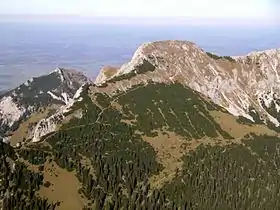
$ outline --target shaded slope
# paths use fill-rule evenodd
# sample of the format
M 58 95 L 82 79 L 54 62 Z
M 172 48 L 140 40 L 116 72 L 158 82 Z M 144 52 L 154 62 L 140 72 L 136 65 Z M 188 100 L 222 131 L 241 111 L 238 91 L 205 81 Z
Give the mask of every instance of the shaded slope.
M 16 153 L 12 147 L 0 141 L 0 198 L 0 208 L 5 210 L 20 209 L 35 209 L 38 207 L 48 210 L 54 209 L 58 205 L 55 203 L 48 203 L 46 199 L 38 197 L 35 193 L 40 187 L 43 183 L 43 178 L 42 174 L 33 171 L 27 168 L 27 166 L 18 159 Z
M 161 84 L 150 84 L 137 88 L 136 86 L 134 91 L 130 91 L 129 93 L 119 97 L 117 95 L 118 100 L 116 100 L 123 108 L 123 112 L 126 116 L 123 120 L 135 120 L 136 122 L 137 129 L 147 135 L 157 135 L 152 131 L 157 130 L 167 130 L 190 139 L 193 138 L 197 139 L 205 136 L 212 137 L 217 137 L 220 135 L 225 138 L 230 138 L 229 134 L 222 130 L 209 113 L 210 110 L 222 110 L 221 108 L 203 99 L 199 94 L 188 88 L 184 88 L 180 83 L 170 84 L 171 85 Z
M 280 177 L 278 172 L 279 168 L 279 156 L 278 147 L 280 140 L 279 138 L 263 136 L 261 137 L 254 136 L 244 140 L 245 146 L 234 144 L 230 146 L 223 147 L 219 146 L 201 146 L 183 157 L 183 164 L 182 171 L 171 181 L 161 189 L 161 194 L 164 194 L 172 204 L 174 206 L 180 206 L 184 209 L 278 209 L 280 204 L 277 198 L 280 192 L 279 183 Z
M 32 78 L 23 84 L 7 92 L 0 96 L 0 138 L 6 136 L 10 136 L 13 132 L 17 130 L 22 122 L 26 121 L 33 115 L 35 115 L 50 109 L 56 108 L 66 104 L 71 100 L 76 92 L 80 87 L 80 86 L 89 81 L 82 73 L 72 70 L 61 69 L 57 69 L 49 74 L 40 76 L 41 77 Z M 24 138 L 22 138 L 17 141 L 20 142 Z

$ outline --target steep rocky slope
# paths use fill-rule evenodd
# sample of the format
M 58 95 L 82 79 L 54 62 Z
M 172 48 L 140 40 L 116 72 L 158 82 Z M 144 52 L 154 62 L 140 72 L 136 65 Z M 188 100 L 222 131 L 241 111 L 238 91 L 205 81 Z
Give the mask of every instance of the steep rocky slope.
M 0 137 L 3 136 L 8 135 L 17 130 L 22 122 L 26 121 L 35 114 L 41 113 L 41 114 L 50 111 L 54 112 L 60 106 L 68 104 L 72 99 L 74 95 L 81 85 L 89 81 L 82 73 L 72 70 L 61 69 L 59 68 L 47 75 L 44 75 L 36 78 L 32 78 L 16 88 L 5 93 L 0 96 Z M 38 120 L 42 117 L 41 115 Z
M 146 81 L 151 80 L 157 82 L 173 82 L 177 81 L 211 98 L 212 101 L 225 108 L 231 113 L 236 116 L 242 116 L 252 121 L 259 121 L 263 119 L 272 123 L 277 127 L 279 124 L 279 101 L 278 97 L 279 93 L 279 78 L 278 71 L 280 71 L 280 50 L 269 50 L 261 52 L 255 52 L 245 56 L 231 58 L 227 56 L 221 57 L 205 52 L 193 43 L 184 41 L 160 41 L 144 44 L 138 48 L 130 62 L 110 74 L 99 76 L 95 84 L 100 85 L 106 82 L 115 82 L 119 78 L 128 80 L 123 80 L 117 84 L 119 89 L 123 89 L 141 81 Z M 133 74 L 138 74 L 137 78 L 130 79 Z M 141 76 L 142 71 L 146 73 Z M 140 67 L 141 71 L 137 71 Z

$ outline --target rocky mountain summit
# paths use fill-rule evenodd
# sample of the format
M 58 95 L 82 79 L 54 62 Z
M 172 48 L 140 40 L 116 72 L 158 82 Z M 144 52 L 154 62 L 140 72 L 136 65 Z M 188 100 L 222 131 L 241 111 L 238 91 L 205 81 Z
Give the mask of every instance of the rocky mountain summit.
M 227 109 L 232 115 L 244 117 L 254 122 L 262 120 L 272 123 L 278 127 L 280 120 L 279 114 L 280 106 L 279 96 L 280 92 L 279 86 L 280 58 L 280 49 L 254 52 L 244 56 L 235 57 L 223 56 L 219 56 L 206 52 L 193 43 L 185 41 L 158 41 L 144 44 L 137 49 L 130 62 L 118 69 L 110 68 L 105 71 L 101 71 L 95 82 L 98 87 L 107 82 L 115 81 L 121 78 L 117 85 L 121 89 L 132 86 L 135 83 L 152 80 L 151 81 L 168 83 L 173 82 L 179 82 L 201 93 L 210 98 L 215 103 Z M 135 78 L 131 78 L 133 74 L 138 76 Z
M 58 68 L 52 72 L 47 75 L 39 76 L 41 77 L 32 78 L 16 88 L 4 93 L 0 97 L 0 138 L 2 135 L 2 138 L 8 134 L 8 135 L 18 129 L 21 123 L 28 120 L 33 114 L 43 112 L 47 109 L 51 107 L 53 112 L 59 107 L 67 104 L 71 101 L 75 94 L 78 89 L 85 83 L 89 82 L 88 78 L 81 73 L 73 70 Z

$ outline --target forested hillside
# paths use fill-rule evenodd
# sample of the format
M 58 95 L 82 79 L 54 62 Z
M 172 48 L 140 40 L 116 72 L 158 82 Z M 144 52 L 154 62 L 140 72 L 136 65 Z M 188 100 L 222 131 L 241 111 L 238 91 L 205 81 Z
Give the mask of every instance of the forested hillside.
M 134 86 L 125 92 L 120 91 L 112 97 L 100 88 L 100 92 L 93 91 L 92 86 L 88 85 L 81 94 L 82 100 L 76 102 L 58 130 L 45 136 L 40 142 L 26 144 L 19 148 L 13 148 L 1 142 L 0 150 L 1 160 L 0 175 L 2 207 L 4 210 L 21 209 L 63 209 L 67 210 L 82 209 L 194 209 L 278 209 L 280 205 L 278 198 L 280 190 L 279 157 L 280 139 L 276 133 L 262 124 L 253 123 L 247 124 L 230 114 L 224 109 L 214 104 L 210 99 L 179 83 L 161 83 L 150 82 Z M 76 113 L 83 113 L 78 117 L 74 117 Z

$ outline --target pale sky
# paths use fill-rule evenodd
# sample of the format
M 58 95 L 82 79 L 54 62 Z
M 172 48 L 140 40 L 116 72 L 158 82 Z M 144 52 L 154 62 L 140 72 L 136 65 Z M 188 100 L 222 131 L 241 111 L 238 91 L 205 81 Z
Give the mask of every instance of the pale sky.
M 221 18 L 261 18 L 266 17 L 273 18 L 280 13 L 280 0 L 0 0 L 0 14 L 15 14 L 66 15 L 97 16 L 120 16 L 155 17 L 172 17 L 180 16 L 204 18 L 206 17 Z

